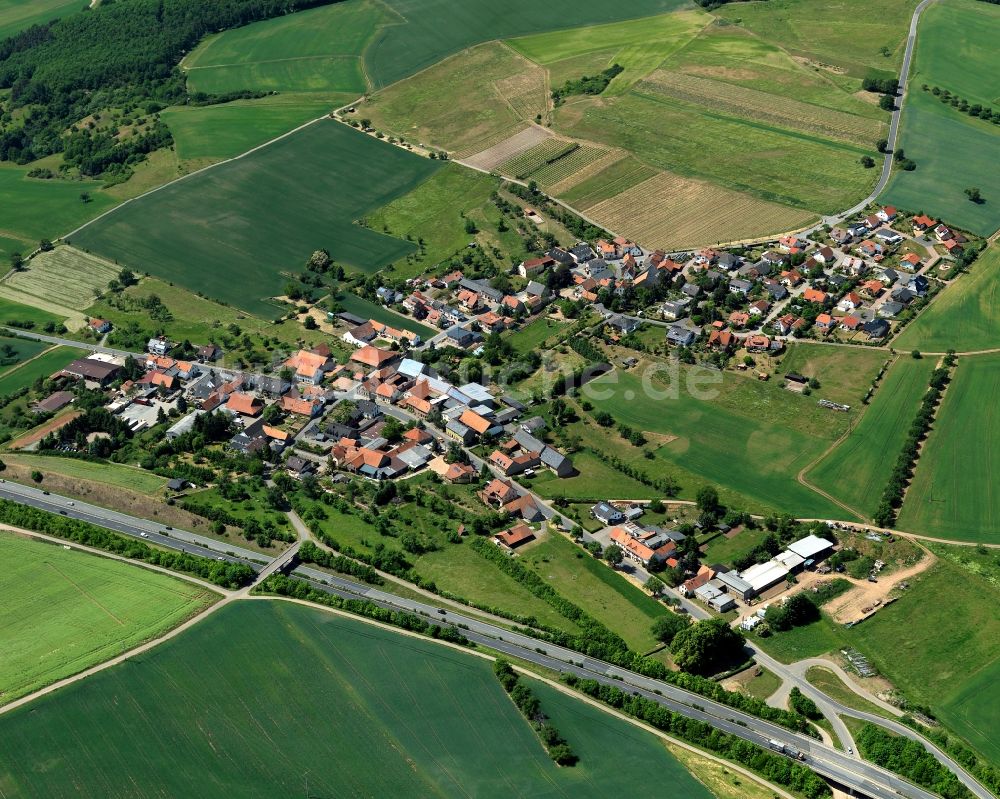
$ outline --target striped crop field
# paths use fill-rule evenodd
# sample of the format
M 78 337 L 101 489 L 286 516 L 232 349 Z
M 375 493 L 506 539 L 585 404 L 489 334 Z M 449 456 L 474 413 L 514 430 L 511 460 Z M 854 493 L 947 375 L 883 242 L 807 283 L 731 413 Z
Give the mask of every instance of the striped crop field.
M 501 164 L 498 169 L 502 174 L 511 175 L 518 179 L 522 179 L 580 148 L 577 143 L 558 139 L 552 139 L 539 144 Z
M 715 112 L 757 121 L 868 147 L 887 130 L 887 125 L 880 121 L 745 87 L 694 75 L 662 70 L 657 70 L 638 85 L 639 91 L 653 92 L 685 102 L 705 107 Z
M 489 140 L 478 142 L 476 146 L 455 152 L 456 157 L 462 158 L 472 166 L 489 171 L 493 170 L 499 165 L 551 138 L 551 134 L 545 129 L 538 126 L 529 126 L 514 132 L 508 131 Z
M 815 219 L 815 215 L 807 211 L 763 200 L 709 183 L 688 179 L 665 171 L 587 209 L 588 216 L 617 233 L 652 246 L 667 249 L 749 239 L 804 227 Z
M 63 307 L 78 310 L 85 309 L 93 303 L 96 294 L 103 292 L 111 280 L 117 276 L 121 268 L 113 263 L 69 246 L 60 246 L 48 252 L 43 252 L 31 259 L 26 270 L 12 273 L 4 282 L 7 286 L 24 294 L 54 302 Z
M 579 145 L 529 175 L 540 184 L 547 187 L 565 181 L 594 163 L 603 159 L 609 152 L 608 148 L 585 145 Z

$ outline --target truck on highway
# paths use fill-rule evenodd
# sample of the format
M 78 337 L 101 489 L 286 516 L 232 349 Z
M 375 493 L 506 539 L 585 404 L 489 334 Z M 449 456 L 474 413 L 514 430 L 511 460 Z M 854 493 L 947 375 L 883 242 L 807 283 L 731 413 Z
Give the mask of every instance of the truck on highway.
M 771 749 L 775 751 L 786 755 L 796 760 L 805 761 L 805 755 L 799 750 L 774 739 L 769 739 L 768 744 Z

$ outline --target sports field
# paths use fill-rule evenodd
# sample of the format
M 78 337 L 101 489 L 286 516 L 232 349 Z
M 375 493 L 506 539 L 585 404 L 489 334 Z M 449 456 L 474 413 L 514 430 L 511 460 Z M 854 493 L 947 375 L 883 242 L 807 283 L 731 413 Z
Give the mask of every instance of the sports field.
M 913 359 L 906 355 L 900 357 L 886 373 L 869 406 L 863 410 L 863 416 L 845 440 L 805 475 L 807 480 L 869 517 L 874 513 L 927 387 L 927 382 L 935 364 L 934 358 Z
M 900 145 L 917 165 L 915 172 L 896 172 L 882 199 L 905 209 L 921 210 L 974 233 L 990 236 L 1000 225 L 1000 195 L 994 187 L 1000 186 L 1000 161 L 994 156 L 1000 144 L 1000 126 L 973 118 L 923 90 L 922 85 L 944 88 L 974 104 L 995 105 L 1000 97 L 1000 53 L 994 44 L 1000 37 L 1000 7 L 972 0 L 949 0 L 930 6 L 921 17 L 910 87 L 901 121 Z M 963 192 L 968 187 L 980 187 L 985 203 L 972 203 Z M 954 46 L 960 31 L 961 46 Z
M 310 796 L 607 796 L 627 791 L 652 796 L 668 783 L 678 796 L 707 799 L 712 795 L 680 766 L 657 738 L 543 684 L 529 681 L 544 710 L 581 759 L 573 769 L 555 766 L 492 674 L 490 662 L 452 649 L 314 609 L 272 600 L 235 603 L 160 648 L 0 719 L 0 787 L 9 795 L 46 798 L 85 794 L 113 798 L 129 796 L 294 796 L 308 790 Z M 35 767 L 39 750 L 48 753 L 44 770 Z
M 85 355 L 83 351 L 63 346 L 55 346 L 30 360 L 7 370 L 0 377 L 0 397 L 6 396 L 22 388 L 30 387 L 37 378 L 46 378 L 63 368 L 72 361 Z
M 970 269 L 969 274 L 962 276 L 934 299 L 927 309 L 908 325 L 896 341 L 896 346 L 901 350 L 919 349 L 934 352 L 945 352 L 950 349 L 960 352 L 995 348 L 1000 345 L 1000 247 L 995 244 L 986 249 Z
M 96 295 L 107 290 L 108 283 L 119 275 L 122 268 L 109 261 L 70 247 L 61 246 L 46 252 L 41 252 L 29 261 L 24 271 L 14 272 L 3 281 L 5 285 L 24 294 L 51 301 L 71 309 L 82 310 L 92 304 Z
M 937 412 L 936 420 L 922 450 L 914 477 L 907 491 L 898 521 L 899 528 L 948 539 L 1000 543 L 1000 489 L 996 477 L 1000 464 L 1000 415 L 995 398 L 1000 395 L 1000 354 L 961 358 L 953 379 Z
M 0 705 L 123 652 L 173 627 L 207 605 L 217 596 L 198 586 L 140 567 L 8 533 L 0 533 L 0 585 L 4 598 L 0 612 L 0 628 L 4 643 L 4 656 L 0 661 Z M 0 789 L 10 793 L 1 778 Z
M 73 244 L 266 317 L 274 317 L 278 311 L 267 299 L 282 294 L 284 271 L 301 272 L 309 255 L 316 249 L 327 248 L 335 260 L 368 272 L 392 262 L 415 250 L 414 244 L 363 228 L 354 222 L 380 206 L 408 192 L 437 170 L 440 164 L 410 154 L 329 120 L 321 121 L 249 155 L 175 183 L 116 210 L 72 236 Z

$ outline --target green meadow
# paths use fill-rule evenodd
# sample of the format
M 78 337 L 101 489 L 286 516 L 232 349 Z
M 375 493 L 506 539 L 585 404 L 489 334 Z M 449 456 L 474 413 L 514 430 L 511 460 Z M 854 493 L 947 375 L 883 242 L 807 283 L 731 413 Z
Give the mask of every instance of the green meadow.
M 4 563 L 2 579 L 4 601 L 0 610 L 0 627 L 3 631 L 4 657 L 0 662 L 0 705 L 13 700 L 134 647 L 172 627 L 209 604 L 217 595 L 196 585 L 140 567 L 9 533 L 0 534 L 0 561 Z M 10 795 L 1 777 L 0 788 Z
M 337 261 L 369 272 L 396 260 L 417 249 L 412 243 L 363 228 L 354 221 L 414 188 L 438 169 L 439 164 L 388 145 L 333 121 L 320 121 L 253 153 L 174 183 L 116 210 L 77 233 L 71 243 L 249 311 L 273 318 L 278 310 L 268 300 L 283 293 L 284 273 L 301 271 L 311 251 L 326 247 Z
M 874 513 L 927 387 L 927 382 L 935 365 L 934 358 L 913 359 L 907 355 L 901 357 L 891 366 L 869 405 L 846 439 L 805 475 L 808 481 L 831 494 L 869 518 Z
M 494 678 L 489 660 L 323 611 L 278 601 L 245 601 L 230 605 L 184 634 L 147 653 L 0 718 L 0 789 L 7 795 L 53 798 L 80 794 L 113 798 L 129 796 L 297 796 L 308 788 L 309 796 L 474 796 L 601 797 L 626 792 L 654 795 L 666 784 L 679 796 L 707 799 L 712 795 L 671 756 L 659 738 L 544 684 L 525 678 L 549 717 L 580 758 L 576 767 L 559 768 L 548 758 L 537 737 Z M 39 751 L 46 752 L 44 768 L 37 767 Z
M 811 517 L 839 518 L 845 511 L 796 480 L 798 473 L 823 454 L 824 450 L 843 433 L 857 409 L 843 415 L 816 406 L 816 397 L 801 396 L 785 390 L 778 381 L 764 384 L 746 376 L 683 368 L 676 381 L 661 374 L 646 380 L 637 373 L 613 372 L 592 382 L 584 393 L 597 409 L 609 412 L 617 423 L 623 423 L 648 435 L 656 459 L 665 462 L 664 472 L 677 475 L 685 497 L 703 480 L 726 488 L 735 494 L 735 501 L 744 506 L 772 508 Z M 853 403 L 856 407 L 881 360 L 863 357 L 853 365 Z M 654 473 L 653 465 L 639 458 L 635 466 Z
M 932 303 L 912 322 L 907 326 L 896 341 L 896 346 L 903 351 L 916 349 L 943 353 L 952 348 L 958 352 L 995 348 L 1000 340 L 1000 248 L 994 244 L 986 249 L 968 272 L 936 296 Z
M 1000 161 L 995 154 L 1000 143 L 1000 126 L 972 117 L 945 103 L 921 87 L 946 89 L 973 104 L 979 103 L 988 107 L 1000 105 L 1000 53 L 995 44 L 1000 36 L 1000 7 L 972 0 L 949 0 L 929 7 L 921 17 L 913 68 L 901 122 L 900 145 L 918 167 L 912 172 L 896 171 L 882 199 L 904 209 L 924 211 L 958 227 L 988 237 L 1000 226 L 1000 196 L 995 187 L 1000 186 Z M 980 187 L 985 202 L 972 203 L 963 192 L 970 187 Z
M 921 452 L 913 479 L 907 490 L 898 520 L 899 528 L 952 540 L 1000 543 L 1000 491 L 995 470 L 1000 469 L 1000 415 L 995 398 L 1000 395 L 1000 354 L 960 357 L 953 379 L 937 412 L 935 421 Z
M 0 374 L 0 396 L 6 396 L 16 391 L 30 386 L 39 378 L 47 378 L 64 367 L 76 358 L 83 357 L 83 351 L 63 346 L 56 346 L 39 355 Z

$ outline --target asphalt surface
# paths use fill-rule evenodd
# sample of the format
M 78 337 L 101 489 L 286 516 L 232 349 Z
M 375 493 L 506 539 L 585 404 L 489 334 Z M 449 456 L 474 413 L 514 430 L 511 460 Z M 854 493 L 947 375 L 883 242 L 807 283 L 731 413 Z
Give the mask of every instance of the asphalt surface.
M 401 597 L 307 566 L 299 566 L 293 573 L 316 588 L 344 598 L 364 598 L 384 608 L 405 611 L 458 626 L 472 642 L 561 673 L 571 673 L 641 695 L 687 717 L 704 721 L 723 731 L 766 747 L 770 738 L 805 752 L 807 765 L 821 775 L 872 799 L 891 799 L 902 796 L 912 799 L 931 799 L 935 796 L 884 770 L 825 745 L 820 742 L 668 684 L 492 624 L 428 604 Z M 167 530 L 163 525 L 60 496 L 45 493 L 41 489 L 3 481 L 0 485 L 0 497 L 91 523 L 171 549 L 247 564 L 259 573 L 269 573 L 288 562 L 291 551 L 273 558 L 183 530 Z

